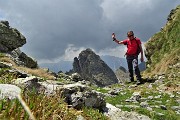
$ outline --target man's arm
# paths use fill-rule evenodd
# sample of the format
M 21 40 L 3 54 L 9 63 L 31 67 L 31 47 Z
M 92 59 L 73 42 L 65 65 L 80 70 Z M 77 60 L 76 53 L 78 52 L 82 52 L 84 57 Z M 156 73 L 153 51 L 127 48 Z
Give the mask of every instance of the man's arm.
M 114 33 L 112 35 L 113 42 L 114 41 L 119 44 L 123 44 L 123 41 L 121 41 L 117 40 Z
M 123 44 L 123 41 L 120 41 L 116 39 L 114 40 L 112 40 L 119 44 Z

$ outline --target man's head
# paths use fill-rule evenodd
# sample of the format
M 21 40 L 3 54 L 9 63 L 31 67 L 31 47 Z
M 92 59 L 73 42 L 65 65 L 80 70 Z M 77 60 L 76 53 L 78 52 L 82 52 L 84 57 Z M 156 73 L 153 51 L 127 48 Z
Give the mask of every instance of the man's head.
M 128 31 L 127 33 L 127 37 L 131 40 L 133 40 L 134 39 L 134 35 L 133 31 Z

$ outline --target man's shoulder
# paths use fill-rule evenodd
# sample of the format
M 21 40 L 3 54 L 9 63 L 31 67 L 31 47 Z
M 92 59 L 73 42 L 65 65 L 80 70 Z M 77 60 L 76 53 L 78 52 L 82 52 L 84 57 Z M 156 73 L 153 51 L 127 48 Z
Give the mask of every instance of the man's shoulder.
M 125 39 L 122 41 L 129 41 L 129 39 Z
M 135 39 L 138 41 L 140 41 L 140 38 L 136 37 Z
M 138 43 L 141 44 L 141 42 L 140 38 L 136 38 L 138 37 L 135 38 Z

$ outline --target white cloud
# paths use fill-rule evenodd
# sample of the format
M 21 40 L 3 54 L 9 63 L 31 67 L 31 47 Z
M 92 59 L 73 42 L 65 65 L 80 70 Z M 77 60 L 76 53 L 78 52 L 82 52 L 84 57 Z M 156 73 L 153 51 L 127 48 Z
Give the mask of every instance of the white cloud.
M 73 60 L 74 56 L 78 56 L 81 50 L 83 50 L 89 47 L 94 49 L 98 55 L 111 55 L 119 57 L 123 57 L 126 50 L 126 46 L 119 46 L 112 43 L 111 37 L 111 33 L 113 32 L 117 33 L 117 37 L 120 39 L 126 39 L 126 32 L 129 30 L 134 30 L 135 34 L 145 42 L 163 26 L 169 13 L 171 9 L 175 8 L 180 2 L 180 1 L 176 0 L 173 2 L 169 0 L 101 0 L 0 0 L 0 19 L 5 19 L 9 21 L 11 27 L 16 27 L 27 39 L 27 43 L 22 47 L 22 51 L 36 59 L 39 62 L 47 62 L 52 63 L 57 62 L 61 60 L 66 60 L 70 61 Z
M 97 54 L 101 56 L 108 55 L 122 58 L 123 57 L 124 57 L 125 52 L 126 54 L 126 46 L 120 45 L 122 46 L 118 46 L 114 48 L 107 48 L 100 50 Z
M 67 61 L 73 61 L 74 59 L 74 57 L 78 57 L 79 53 L 83 50 L 85 50 L 85 47 L 79 47 L 81 48 L 76 47 L 72 44 L 69 44 L 65 51 L 64 55 L 60 58 L 62 58 L 62 60 Z
M 74 59 L 74 57 L 78 57 L 79 53 L 87 48 L 83 47 L 79 47 L 79 48 L 72 44 L 69 44 L 65 50 L 64 54 L 63 55 L 58 57 L 54 59 L 43 59 L 39 60 L 39 62 L 40 64 L 45 63 L 57 63 L 61 61 L 73 61 Z

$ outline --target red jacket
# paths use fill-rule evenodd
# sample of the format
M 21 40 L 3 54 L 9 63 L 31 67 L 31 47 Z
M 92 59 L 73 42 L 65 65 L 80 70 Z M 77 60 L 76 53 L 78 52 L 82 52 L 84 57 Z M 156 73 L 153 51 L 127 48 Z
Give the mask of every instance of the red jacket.
M 123 40 L 123 44 L 126 45 L 127 45 L 127 50 L 126 55 L 137 55 L 137 50 L 140 43 L 141 45 L 141 42 L 139 38 L 136 38 L 132 40 L 127 39 Z

